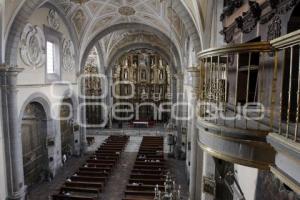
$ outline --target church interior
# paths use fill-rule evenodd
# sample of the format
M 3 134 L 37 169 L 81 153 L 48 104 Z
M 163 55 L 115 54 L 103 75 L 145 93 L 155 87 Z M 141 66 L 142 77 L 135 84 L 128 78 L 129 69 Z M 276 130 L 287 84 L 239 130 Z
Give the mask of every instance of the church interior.
M 0 0 L 0 196 L 0 200 L 211 200 L 300 200 L 300 0 Z

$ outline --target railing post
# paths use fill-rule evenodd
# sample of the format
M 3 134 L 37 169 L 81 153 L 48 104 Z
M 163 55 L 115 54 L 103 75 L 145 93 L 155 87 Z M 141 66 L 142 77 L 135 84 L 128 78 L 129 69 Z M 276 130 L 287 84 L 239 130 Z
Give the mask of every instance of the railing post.
M 235 100 L 234 109 L 234 113 L 235 115 L 237 111 L 238 97 L 238 87 L 239 71 L 239 53 L 236 53 L 236 75 L 235 90 Z M 236 127 L 236 117 L 234 120 L 234 127 Z
M 297 96 L 297 104 L 296 119 L 295 130 L 294 137 L 294 141 L 297 142 L 298 129 L 299 117 L 300 96 L 300 49 L 298 45 L 299 58 L 298 59 L 298 81 Z
M 288 99 L 288 104 L 287 115 L 286 132 L 286 136 L 288 139 L 289 135 L 289 129 L 290 117 L 291 101 L 292 85 L 292 78 L 293 72 L 292 74 L 293 69 L 292 71 L 293 63 L 293 46 L 291 46 L 290 49 L 290 58 L 289 75 L 289 82 Z

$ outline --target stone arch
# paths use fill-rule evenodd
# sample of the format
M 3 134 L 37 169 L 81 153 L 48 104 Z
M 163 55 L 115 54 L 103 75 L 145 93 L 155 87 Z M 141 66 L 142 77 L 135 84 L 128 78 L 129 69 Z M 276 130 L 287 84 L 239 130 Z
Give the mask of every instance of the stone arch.
M 188 34 L 193 42 L 194 47 L 196 52 L 198 52 L 202 50 L 202 42 L 197 29 L 194 23 L 190 14 L 183 4 L 182 0 L 172 0 L 172 7 L 176 12 L 183 22 L 188 33 Z
M 20 110 L 19 115 L 19 123 L 20 123 L 24 114 L 24 113 L 26 106 L 32 102 L 36 102 L 42 105 L 44 109 L 46 114 L 47 120 L 51 120 L 52 119 L 51 114 L 51 110 L 50 105 L 51 105 L 50 101 L 47 96 L 42 93 L 38 93 L 31 94 L 23 103 Z
M 86 61 L 88 54 L 95 44 L 105 36 L 113 32 L 121 30 L 134 30 L 139 31 L 139 30 L 151 32 L 155 34 L 164 40 L 171 44 L 172 51 L 177 53 L 175 54 L 180 56 L 180 61 L 179 65 L 182 65 L 182 60 L 181 56 L 180 51 L 169 37 L 159 30 L 149 25 L 138 23 L 119 23 L 121 24 L 116 24 L 109 27 L 99 32 L 88 44 L 84 50 L 81 61 L 81 65 L 79 66 L 83 66 Z
M 74 91 L 73 91 L 69 89 L 65 91 L 62 96 L 60 103 L 62 103 L 64 99 L 68 98 L 72 101 L 73 109 L 74 121 L 77 121 L 78 115 L 78 109 L 77 109 L 79 105 L 79 103 L 77 95 L 75 95 Z

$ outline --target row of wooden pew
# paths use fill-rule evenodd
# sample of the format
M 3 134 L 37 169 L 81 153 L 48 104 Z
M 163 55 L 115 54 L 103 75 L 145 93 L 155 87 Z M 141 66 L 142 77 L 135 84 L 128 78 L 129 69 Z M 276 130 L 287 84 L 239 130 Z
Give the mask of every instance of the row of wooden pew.
M 148 136 L 143 138 L 136 160 L 132 171 L 130 177 L 125 193 L 123 200 L 153 200 L 155 195 L 155 186 L 158 185 L 160 190 L 163 190 L 164 183 L 167 172 L 166 160 L 164 158 L 164 141 L 163 137 L 152 137 Z
M 104 187 L 119 159 L 121 154 L 125 147 L 128 141 L 129 137 L 125 136 L 109 136 L 103 143 L 87 160 L 85 164 L 79 168 L 77 172 L 67 179 L 64 184 L 56 194 L 52 195 L 52 200 L 95 200 L 100 199 L 100 195 L 103 191 Z

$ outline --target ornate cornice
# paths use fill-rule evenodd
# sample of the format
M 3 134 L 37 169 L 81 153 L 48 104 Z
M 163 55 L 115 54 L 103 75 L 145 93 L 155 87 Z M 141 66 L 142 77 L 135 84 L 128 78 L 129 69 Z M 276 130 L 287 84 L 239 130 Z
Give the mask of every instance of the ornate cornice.
M 249 33 L 254 30 L 257 25 L 257 23 L 264 24 L 268 23 L 270 21 L 275 17 L 273 16 L 281 15 L 285 14 L 291 10 L 300 0 L 269 0 L 260 5 L 256 2 L 253 2 L 249 1 L 250 8 L 247 12 L 243 13 L 243 15 L 236 18 L 234 23 L 227 27 L 224 27 L 222 31 L 220 33 L 224 36 L 224 40 L 228 43 L 232 42 L 233 38 L 234 35 L 236 30 L 240 30 L 243 33 Z M 268 8 L 272 8 L 267 12 L 263 12 L 263 11 Z M 223 20 L 222 18 L 221 16 L 221 20 Z

